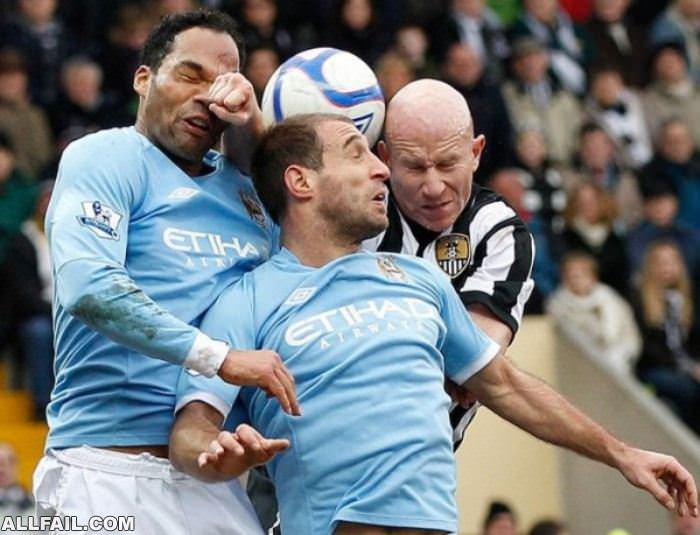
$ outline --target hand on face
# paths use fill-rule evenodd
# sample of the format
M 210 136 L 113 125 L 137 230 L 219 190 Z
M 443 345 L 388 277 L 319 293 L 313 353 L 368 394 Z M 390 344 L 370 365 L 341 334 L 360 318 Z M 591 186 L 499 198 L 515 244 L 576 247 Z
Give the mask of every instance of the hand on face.
M 240 73 L 227 72 L 217 76 L 209 91 L 210 102 L 208 108 L 218 119 L 237 126 L 250 124 L 262 128 L 262 113 L 256 99 L 252 84 Z

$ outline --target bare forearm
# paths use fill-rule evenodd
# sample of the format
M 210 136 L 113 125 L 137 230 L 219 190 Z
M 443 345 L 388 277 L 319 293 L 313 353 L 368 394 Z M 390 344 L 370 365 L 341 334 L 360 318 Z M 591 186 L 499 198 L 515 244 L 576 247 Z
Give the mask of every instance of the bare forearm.
M 618 469 L 628 447 L 575 407 L 546 383 L 507 363 L 497 367 L 496 374 L 485 381 L 476 381 L 475 386 L 467 385 L 475 391 L 480 401 L 500 416 L 536 437 L 555 445 L 560 446 Z
M 198 461 L 200 454 L 209 449 L 210 445 L 219 436 L 222 417 L 215 409 L 203 403 L 193 402 L 182 409 L 178 415 L 172 430 L 170 440 L 170 460 L 176 468 L 202 481 L 211 482 L 227 481 L 243 473 L 249 467 L 241 462 L 240 467 L 234 467 L 233 472 L 222 472 L 217 465 L 210 464 L 200 467 Z

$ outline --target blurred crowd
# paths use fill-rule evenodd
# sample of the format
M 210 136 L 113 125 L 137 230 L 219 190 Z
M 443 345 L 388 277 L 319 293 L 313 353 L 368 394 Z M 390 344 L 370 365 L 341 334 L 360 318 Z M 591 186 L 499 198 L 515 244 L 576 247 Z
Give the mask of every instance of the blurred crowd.
M 509 503 L 495 499 L 488 506 L 483 521 L 483 528 L 480 535 L 570 535 L 571 533 L 564 522 L 560 519 L 552 517 L 537 520 L 526 530 L 520 530 L 522 525 L 515 510 Z M 673 510 L 668 516 L 668 531 L 658 535 L 700 535 L 700 519 L 689 515 L 680 516 Z M 622 528 L 613 528 L 606 535 L 633 535 Z
M 267 81 L 279 64 L 298 51 L 317 46 L 332 46 L 354 52 L 374 68 L 387 100 L 408 81 L 425 76 L 445 79 L 465 96 L 473 112 L 476 132 L 485 135 L 488 143 L 475 180 L 503 195 L 533 232 L 537 253 L 533 270 L 536 288 L 526 310 L 529 314 L 550 312 L 555 320 L 585 333 L 593 349 L 621 373 L 634 374 L 672 407 L 687 424 L 700 433 L 700 24 L 700 0 L 643 1 L 625 0 L 103 0 L 0 0 L 0 351 L 15 356 L 15 382 L 29 382 L 40 418 L 51 389 L 51 273 L 42 222 L 60 154 L 69 142 L 99 129 L 133 124 L 136 101 L 131 77 L 139 61 L 139 50 L 154 22 L 167 13 L 204 6 L 222 9 L 239 20 L 247 48 L 244 71 L 260 97 Z

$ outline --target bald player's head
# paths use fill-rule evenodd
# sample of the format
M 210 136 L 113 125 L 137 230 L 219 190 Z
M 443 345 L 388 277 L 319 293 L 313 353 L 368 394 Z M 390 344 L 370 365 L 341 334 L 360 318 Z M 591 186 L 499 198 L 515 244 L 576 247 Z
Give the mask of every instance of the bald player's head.
M 413 130 L 419 130 L 437 134 L 450 131 L 473 135 L 473 127 L 471 114 L 466 101 L 462 95 L 451 86 L 443 82 L 432 79 L 421 79 L 408 84 L 398 91 L 388 104 L 385 125 L 385 135 L 387 142 L 391 143 L 391 138 L 398 133 Z
M 433 79 L 424 79 L 410 83 L 396 93 L 388 105 L 385 126 L 385 142 L 379 145 L 379 154 L 391 168 L 391 181 L 393 197 L 404 215 L 432 231 L 444 231 L 451 227 L 468 202 L 471 192 L 473 174 L 478 167 L 479 159 L 485 143 L 484 136 L 474 137 L 471 113 L 463 96 L 448 84 Z

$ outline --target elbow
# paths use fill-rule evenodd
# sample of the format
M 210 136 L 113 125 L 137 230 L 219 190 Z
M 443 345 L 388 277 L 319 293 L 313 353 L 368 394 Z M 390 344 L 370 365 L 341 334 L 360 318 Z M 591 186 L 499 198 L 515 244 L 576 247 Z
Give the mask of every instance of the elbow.
M 97 296 L 82 289 L 76 289 L 72 291 L 65 291 L 59 292 L 58 299 L 63 308 L 71 315 L 89 323 L 103 316 L 104 301 L 97 298 Z

